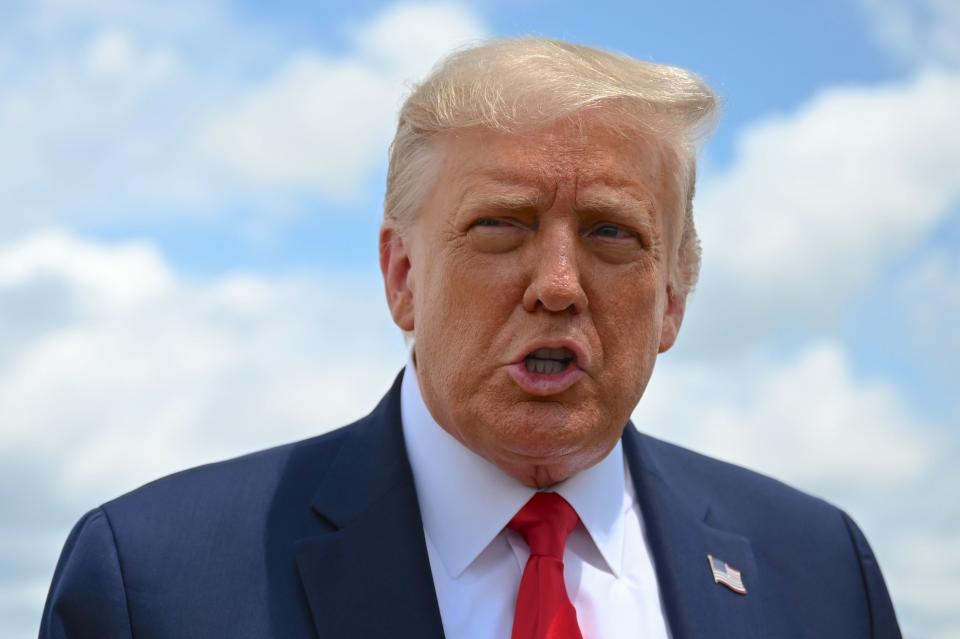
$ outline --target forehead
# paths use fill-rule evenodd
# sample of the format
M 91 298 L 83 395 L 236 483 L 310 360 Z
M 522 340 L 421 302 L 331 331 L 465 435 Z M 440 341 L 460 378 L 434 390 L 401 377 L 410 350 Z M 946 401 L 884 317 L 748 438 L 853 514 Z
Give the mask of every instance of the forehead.
M 579 190 L 592 187 L 658 192 L 661 179 L 662 158 L 657 146 L 639 135 L 624 134 L 601 122 L 578 119 L 559 121 L 540 128 L 518 132 L 508 132 L 483 128 L 469 128 L 442 134 L 436 142 L 436 149 L 439 153 L 438 187 L 445 189 L 454 187 L 461 191 L 488 184 L 551 190 L 569 182 Z

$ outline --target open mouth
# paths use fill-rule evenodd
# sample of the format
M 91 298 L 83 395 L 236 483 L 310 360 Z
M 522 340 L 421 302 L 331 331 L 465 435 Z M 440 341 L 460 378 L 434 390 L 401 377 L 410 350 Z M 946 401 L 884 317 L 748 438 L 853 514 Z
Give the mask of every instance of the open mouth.
M 571 340 L 558 340 L 530 351 L 521 359 L 515 360 L 506 367 L 513 380 L 522 390 L 530 395 L 542 397 L 554 396 L 564 392 L 586 377 L 589 360 L 585 352 Z
M 574 364 L 576 359 L 575 354 L 569 349 L 561 347 L 562 348 L 540 348 L 535 350 L 526 356 L 524 360 L 524 364 L 527 371 L 533 373 L 550 375 L 561 373 Z

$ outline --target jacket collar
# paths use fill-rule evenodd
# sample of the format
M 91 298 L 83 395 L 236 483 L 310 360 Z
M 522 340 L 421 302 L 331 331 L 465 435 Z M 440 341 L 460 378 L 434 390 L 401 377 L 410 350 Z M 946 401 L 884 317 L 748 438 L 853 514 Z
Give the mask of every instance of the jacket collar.
M 413 480 L 404 445 L 400 421 L 400 373 L 390 391 L 373 412 L 350 431 L 322 481 L 312 503 L 314 511 L 330 524 L 330 532 L 297 541 L 296 562 L 318 635 L 322 637 L 379 637 L 442 638 L 443 633 Z

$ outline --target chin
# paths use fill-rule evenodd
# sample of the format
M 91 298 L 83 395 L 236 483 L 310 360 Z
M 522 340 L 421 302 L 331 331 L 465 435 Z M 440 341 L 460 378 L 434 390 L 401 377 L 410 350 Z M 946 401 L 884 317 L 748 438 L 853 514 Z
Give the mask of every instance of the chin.
M 504 472 L 526 485 L 540 488 L 556 484 L 599 462 L 607 452 L 607 448 L 591 440 L 559 443 L 548 439 L 527 437 L 518 440 L 497 442 L 498 447 L 488 459 Z
M 489 441 L 511 456 L 535 462 L 546 463 L 563 460 L 597 448 L 598 439 L 603 439 L 605 429 L 582 411 L 569 409 L 561 404 L 538 401 L 523 403 L 506 412 L 504 416 L 489 421 L 489 433 L 495 434 Z

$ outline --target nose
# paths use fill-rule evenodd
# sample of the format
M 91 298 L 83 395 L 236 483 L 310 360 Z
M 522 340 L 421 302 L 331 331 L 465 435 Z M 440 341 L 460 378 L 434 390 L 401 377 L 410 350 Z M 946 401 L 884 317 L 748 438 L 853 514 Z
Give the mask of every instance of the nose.
M 538 237 L 531 247 L 532 251 L 532 276 L 523 297 L 523 308 L 531 313 L 541 307 L 550 312 L 570 312 L 574 314 L 585 312 L 588 304 L 587 297 L 582 285 L 578 261 L 578 232 L 575 222 L 559 222 L 555 224 L 542 224 L 538 230 Z

